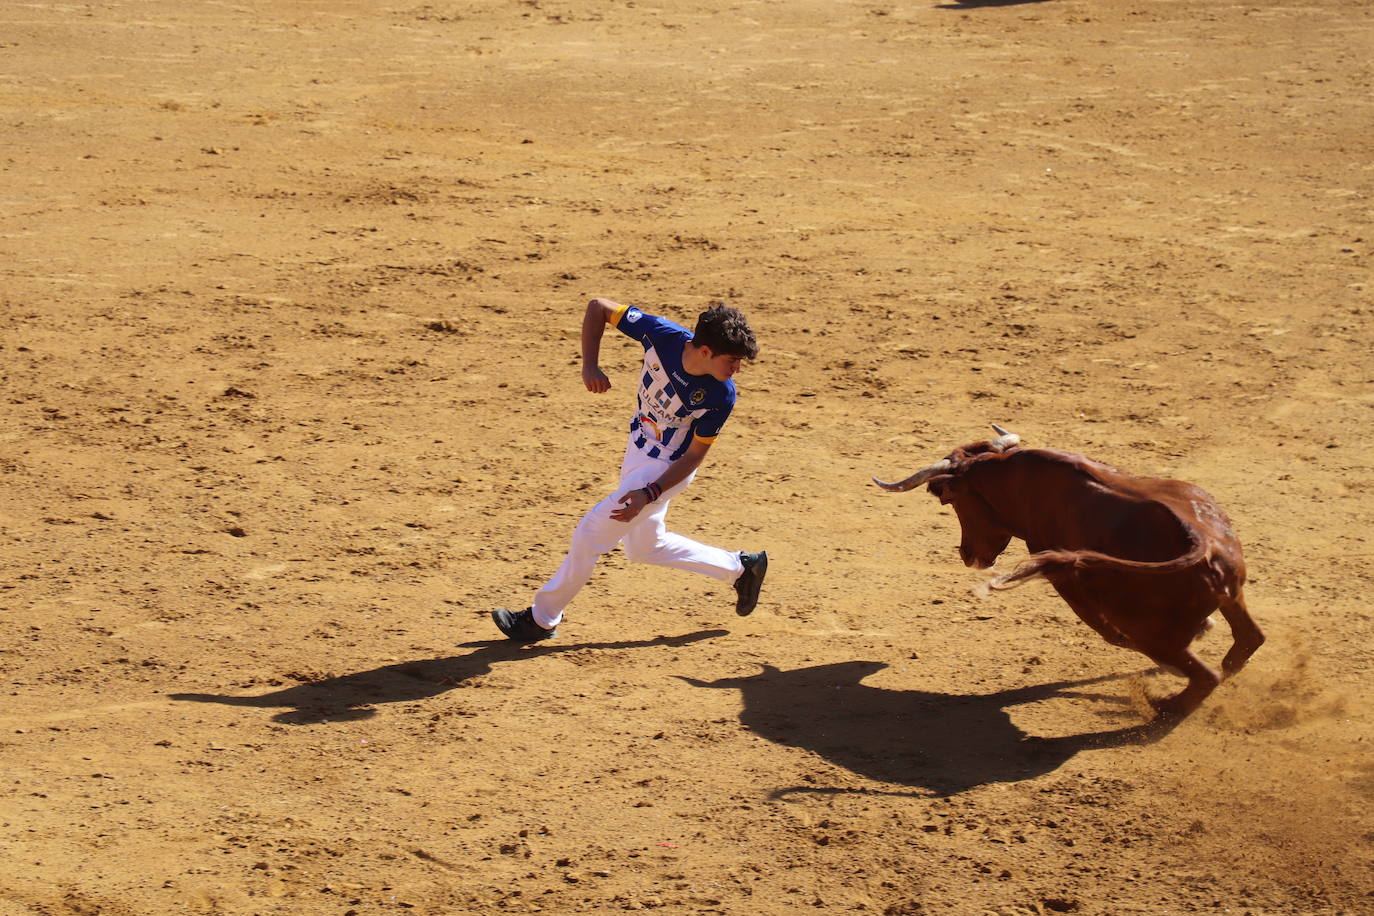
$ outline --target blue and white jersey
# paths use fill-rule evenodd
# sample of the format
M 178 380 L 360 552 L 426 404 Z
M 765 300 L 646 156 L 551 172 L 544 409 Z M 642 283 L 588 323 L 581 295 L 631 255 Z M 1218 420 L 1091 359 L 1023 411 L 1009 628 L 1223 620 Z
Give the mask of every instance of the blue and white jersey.
M 723 382 L 710 375 L 690 375 L 682 367 L 683 348 L 693 337 L 692 332 L 678 324 L 625 305 L 612 318 L 612 323 L 619 331 L 643 344 L 645 354 L 638 395 L 638 410 L 630 425 L 631 442 L 649 457 L 675 460 L 685 452 L 693 438 L 713 442 L 732 410 L 736 399 L 734 381 Z

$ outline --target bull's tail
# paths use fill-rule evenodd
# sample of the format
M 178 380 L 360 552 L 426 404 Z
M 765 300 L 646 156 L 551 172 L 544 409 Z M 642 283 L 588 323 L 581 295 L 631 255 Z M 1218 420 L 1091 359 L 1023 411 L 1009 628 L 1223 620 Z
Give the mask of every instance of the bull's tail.
M 1138 561 L 1115 557 L 1092 550 L 1066 550 L 1054 549 L 1037 552 L 1024 559 L 1009 573 L 991 578 L 984 586 L 990 590 L 1004 590 L 1013 588 L 1050 573 L 1078 569 L 1105 568 L 1149 574 L 1164 574 L 1191 568 L 1206 561 L 1209 551 L 1205 541 L 1197 539 L 1193 548 L 1187 553 L 1173 559 L 1162 561 Z

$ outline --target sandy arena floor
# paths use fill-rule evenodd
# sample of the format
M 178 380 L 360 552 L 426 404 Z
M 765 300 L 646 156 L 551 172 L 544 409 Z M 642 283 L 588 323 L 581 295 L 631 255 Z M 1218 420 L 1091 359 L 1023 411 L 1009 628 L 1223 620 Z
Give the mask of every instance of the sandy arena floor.
M 1347 916 L 1374 912 L 1374 617 L 1371 613 L 1374 167 L 1374 7 L 1364 0 L 1229 4 L 1181 0 L 895 3 L 879 0 L 100 0 L 12 2 L 0 8 L 0 600 L 0 916 L 598 913 L 1170 916 L 1180 913 Z M 957 554 L 958 521 L 923 491 L 891 496 L 874 487 L 986 435 L 995 421 L 1037 445 L 1084 453 L 1139 474 L 1192 480 L 1219 498 L 1247 546 L 1250 604 L 1270 642 L 1194 716 L 1153 744 L 1123 738 L 1178 681 L 1094 636 L 1044 584 L 980 600 Z M 612 332 L 603 359 L 616 389 L 598 398 L 580 385 L 577 334 L 584 302 L 600 294 L 687 322 L 715 298 L 746 310 L 763 346 L 707 467 L 670 515 L 676 529 L 726 547 L 769 550 L 772 568 L 759 612 L 737 619 L 728 586 L 608 558 L 552 643 L 529 649 L 502 642 L 486 617 L 493 606 L 520 607 L 560 560 L 573 524 L 615 481 L 640 351 Z M 1201 645 L 1214 663 L 1231 640 L 1224 624 Z

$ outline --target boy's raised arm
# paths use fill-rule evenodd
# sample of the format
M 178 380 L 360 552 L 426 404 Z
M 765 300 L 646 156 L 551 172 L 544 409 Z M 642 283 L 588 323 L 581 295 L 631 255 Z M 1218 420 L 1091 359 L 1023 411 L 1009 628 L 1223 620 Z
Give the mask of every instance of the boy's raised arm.
M 610 390 L 611 384 L 607 376 L 599 369 L 599 358 L 600 344 L 606 326 L 620 306 L 616 303 L 604 298 L 593 298 L 588 304 L 584 316 L 581 333 L 582 377 L 586 388 L 593 393 L 604 393 Z

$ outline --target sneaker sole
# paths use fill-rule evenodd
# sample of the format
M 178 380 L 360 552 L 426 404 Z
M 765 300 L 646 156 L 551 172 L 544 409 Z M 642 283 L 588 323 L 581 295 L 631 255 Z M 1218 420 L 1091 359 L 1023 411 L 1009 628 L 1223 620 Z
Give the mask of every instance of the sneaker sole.
M 743 605 L 737 604 L 736 613 L 740 616 L 748 616 L 756 609 L 761 590 L 768 567 L 768 560 L 766 552 L 763 552 L 759 562 L 753 569 L 756 574 L 756 584 L 751 590 L 751 595 L 746 599 L 742 599 Z
M 520 636 L 513 633 L 507 627 L 502 625 L 502 617 L 513 621 L 514 615 L 510 612 L 499 609 L 491 612 L 492 621 L 507 639 L 516 642 L 525 643 L 536 642 L 554 638 L 556 635 L 557 629 L 546 631 L 542 635 L 528 636 Z

